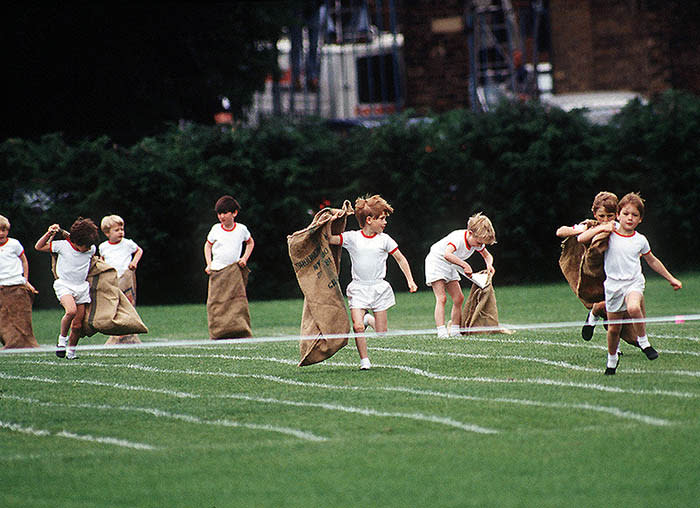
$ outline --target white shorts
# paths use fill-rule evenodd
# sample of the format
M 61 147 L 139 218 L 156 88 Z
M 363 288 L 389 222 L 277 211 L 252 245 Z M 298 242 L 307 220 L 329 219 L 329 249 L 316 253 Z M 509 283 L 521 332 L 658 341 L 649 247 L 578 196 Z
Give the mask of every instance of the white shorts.
M 87 281 L 78 285 L 70 284 L 58 279 L 54 281 L 53 287 L 56 295 L 59 300 L 64 296 L 68 295 L 72 295 L 76 304 L 86 304 L 91 302 L 90 293 L 90 287 Z
M 348 304 L 351 309 L 356 308 L 375 311 L 383 311 L 395 305 L 395 299 L 393 291 L 389 283 L 384 280 L 376 281 L 367 283 L 353 280 L 347 287 L 346 292 L 348 299 Z
M 447 282 L 460 280 L 460 272 L 458 269 L 457 265 L 448 262 L 431 253 L 429 253 L 425 260 L 425 276 L 427 285 L 431 286 L 434 281 L 443 280 Z
M 618 280 L 606 278 L 604 283 L 606 312 L 623 312 L 627 310 L 625 299 L 627 295 L 633 292 L 643 293 L 645 288 L 645 280 L 643 274 L 636 278 L 629 280 Z

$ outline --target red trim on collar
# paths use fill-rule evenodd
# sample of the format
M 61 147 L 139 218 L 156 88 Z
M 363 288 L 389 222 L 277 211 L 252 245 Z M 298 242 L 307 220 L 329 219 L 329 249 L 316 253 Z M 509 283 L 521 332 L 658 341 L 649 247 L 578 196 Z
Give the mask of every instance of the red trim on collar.
M 221 227 L 224 231 L 229 232 L 233 231 L 237 227 L 237 223 L 234 221 L 233 227 L 231 229 L 227 229 L 223 224 L 224 223 L 220 223 Z
M 5 245 L 9 242 L 9 238 L 8 236 L 5 240 L 5 242 L 1 243 L 0 246 L 1 247 Z
M 624 238 L 630 238 L 636 235 L 636 231 L 632 231 L 634 232 L 630 235 L 624 235 L 616 231 L 612 231 L 619 236 L 620 236 Z
M 365 234 L 363 230 L 360 230 L 362 236 L 369 239 L 374 238 L 378 235 L 376 234 L 370 236 Z

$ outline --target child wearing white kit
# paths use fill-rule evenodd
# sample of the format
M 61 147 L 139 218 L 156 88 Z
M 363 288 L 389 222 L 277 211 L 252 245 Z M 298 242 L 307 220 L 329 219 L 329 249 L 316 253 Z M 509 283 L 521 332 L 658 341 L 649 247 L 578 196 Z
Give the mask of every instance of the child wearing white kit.
M 144 252 L 133 240 L 125 238 L 125 224 L 123 219 L 117 215 L 110 215 L 103 218 L 100 226 L 107 239 L 99 245 L 98 250 L 99 254 L 104 260 L 108 264 L 116 269 L 119 279 L 128 270 L 135 271 Z M 133 304 L 132 298 L 129 298 Z
M 41 252 L 57 253 L 56 272 L 57 278 L 53 285 L 55 293 L 65 312 L 60 325 L 60 332 L 57 343 L 56 356 L 75 360 L 77 344 L 82 334 L 82 324 L 87 304 L 91 302 L 89 284 L 87 280 L 92 257 L 97 252 L 94 244 L 98 238 L 98 228 L 91 219 L 79 217 L 71 226 L 69 239 L 53 241 L 54 236 L 60 231 L 60 226 L 56 224 L 51 225 L 48 230 L 35 244 L 35 249 Z
M 495 231 L 490 220 L 484 214 L 478 213 L 469 218 L 466 229 L 455 230 L 431 246 L 430 250 L 425 260 L 425 270 L 426 284 L 432 287 L 436 301 L 434 315 L 438 338 L 445 338 L 459 335 L 464 297 L 460 283 L 460 271 L 468 276 L 472 276 L 472 267 L 465 261 L 475 252 L 479 252 L 485 261 L 487 273 L 492 276 L 495 272 L 493 265 L 493 257 L 485 247 L 496 243 Z M 448 293 L 452 300 L 451 325 L 449 331 L 445 323 L 445 309 Z
M 586 242 L 602 231 L 611 232 L 604 260 L 606 279 L 604 283 L 606 308 L 608 320 L 623 320 L 626 311 L 631 319 L 643 319 L 643 293 L 645 286 L 645 279 L 642 273 L 640 258 L 644 258 L 648 265 L 668 281 L 675 290 L 682 289 L 682 283 L 667 270 L 661 261 L 652 254 L 649 243 L 645 236 L 635 231 L 637 227 L 642 221 L 645 209 L 644 200 L 636 193 L 629 193 L 619 201 L 617 211 L 617 221 L 603 224 L 589 229 L 578 236 L 579 242 Z M 617 352 L 622 323 L 609 323 L 607 332 L 608 356 L 605 375 L 614 375 L 619 362 L 619 356 Z M 656 359 L 659 355 L 651 346 L 647 337 L 645 323 L 641 321 L 634 324 L 638 333 L 637 342 L 650 360 Z
M 357 199 L 355 205 L 355 216 L 362 230 L 345 232 L 339 235 L 331 235 L 328 242 L 332 245 L 340 245 L 347 250 L 351 258 L 352 281 L 346 289 L 353 325 L 353 329 L 356 334 L 362 334 L 367 326 L 371 326 L 378 332 L 386 332 L 388 328 L 387 310 L 395 304 L 395 297 L 390 285 L 384 278 L 386 274 L 386 262 L 388 255 L 393 255 L 406 279 L 410 293 L 418 290 L 413 278 L 408 261 L 400 251 L 396 242 L 384 232 L 388 216 L 394 209 L 379 195 Z M 360 369 L 367 370 L 371 368 L 366 341 L 363 336 L 357 335 L 355 340 L 360 358 Z M 373 316 L 368 313 L 371 309 Z

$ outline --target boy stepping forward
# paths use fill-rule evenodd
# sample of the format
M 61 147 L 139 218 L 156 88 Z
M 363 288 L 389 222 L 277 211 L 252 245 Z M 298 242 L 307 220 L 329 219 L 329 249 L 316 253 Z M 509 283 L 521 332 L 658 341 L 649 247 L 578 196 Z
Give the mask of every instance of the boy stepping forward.
M 60 230 L 60 226 L 56 224 L 51 225 L 48 230 L 35 244 L 35 249 L 41 252 L 57 253 L 56 272 L 57 277 L 53 285 L 55 293 L 65 312 L 60 324 L 60 332 L 57 343 L 56 356 L 75 360 L 77 343 L 82 335 L 82 327 L 86 306 L 91 301 L 90 294 L 90 287 L 87 281 L 91 260 L 96 251 L 95 243 L 98 238 L 98 228 L 91 219 L 79 217 L 72 225 L 70 229 L 70 236 L 65 240 L 52 241 L 54 237 Z
M 132 305 L 136 305 L 136 282 L 135 271 L 144 251 L 132 240 L 125 238 L 125 222 L 119 215 L 110 215 L 103 218 L 100 226 L 107 239 L 99 245 L 98 250 L 99 254 L 106 263 L 116 269 L 119 282 L 119 287 Z M 122 336 L 110 337 L 106 344 L 135 343 L 141 343 L 136 334 Z
M 642 273 L 640 257 L 643 257 L 649 266 L 667 280 L 675 290 L 682 289 L 682 283 L 670 273 L 659 259 L 655 257 L 645 236 L 636 231 L 637 226 L 641 223 L 645 212 L 644 201 L 638 193 L 629 193 L 618 202 L 617 222 L 608 222 L 587 230 L 578 236 L 580 242 L 590 241 L 597 234 L 604 231 L 610 232 L 608 247 L 604 255 L 605 281 L 605 302 L 608 319 L 613 320 L 623 319 L 626 311 L 631 319 L 643 319 L 643 293 L 645 286 L 645 279 Z M 605 375 L 614 375 L 619 362 L 618 348 L 622 325 L 618 323 L 609 323 L 607 332 L 608 357 Z M 644 322 L 634 323 L 638 335 L 637 342 L 650 360 L 656 359 L 659 355 L 649 343 Z
M 28 279 L 29 275 L 28 261 L 23 247 L 19 241 L 9 237 L 10 223 L 6 217 L 0 215 L 0 344 L 7 348 L 39 347 L 32 329 L 32 295 L 38 293 Z
M 431 246 L 430 250 L 425 260 L 425 268 L 426 284 L 432 287 L 436 301 L 434 315 L 438 338 L 445 338 L 460 335 L 460 324 L 462 320 L 462 308 L 464 297 L 460 283 L 460 272 L 472 277 L 472 267 L 465 261 L 475 252 L 479 252 L 485 261 L 487 273 L 492 276 L 495 272 L 493 265 L 493 257 L 486 248 L 486 245 L 492 245 L 496 243 L 495 231 L 490 220 L 484 214 L 478 213 L 469 218 L 466 229 L 455 230 Z M 451 321 L 450 330 L 445 325 L 445 309 L 448 293 L 452 300 Z
M 364 198 L 357 198 L 355 205 L 355 215 L 362 230 L 356 231 L 348 231 L 338 235 L 331 235 L 328 242 L 332 245 L 340 245 L 350 253 L 352 280 L 346 290 L 354 331 L 357 336 L 355 340 L 360 358 L 360 369 L 366 370 L 371 368 L 366 341 L 362 334 L 369 325 L 379 333 L 388 331 L 387 310 L 395 304 L 394 293 L 389 283 L 384 280 L 386 273 L 386 261 L 389 254 L 395 259 L 404 275 L 411 293 L 418 290 L 413 278 L 408 261 L 400 251 L 396 242 L 384 232 L 387 222 L 387 216 L 393 213 L 393 209 L 379 194 Z M 373 316 L 368 313 L 371 309 Z

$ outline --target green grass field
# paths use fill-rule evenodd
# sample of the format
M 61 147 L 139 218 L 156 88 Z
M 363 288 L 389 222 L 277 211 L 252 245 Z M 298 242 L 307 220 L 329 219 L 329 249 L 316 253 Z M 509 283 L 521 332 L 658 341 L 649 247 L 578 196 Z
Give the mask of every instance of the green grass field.
M 298 341 L 225 344 L 207 341 L 205 305 L 138 308 L 151 332 L 141 338 L 152 347 L 110 349 L 84 348 L 76 361 L 59 360 L 52 352 L 0 353 L 0 507 L 80 507 L 439 506 L 550 507 L 573 506 L 696 507 L 700 498 L 700 321 L 649 324 L 648 333 L 661 358 L 650 363 L 640 351 L 625 345 L 617 376 L 605 376 L 605 336 L 601 325 L 590 342 L 580 340 L 580 326 L 520 329 L 514 335 L 494 334 L 440 340 L 424 331 L 432 328 L 433 294 L 424 288 L 416 294 L 397 293 L 397 304 L 389 313 L 389 330 L 413 330 L 414 334 L 368 338 L 373 370 L 361 371 L 353 342 L 322 364 L 299 368 Z M 501 323 L 519 325 L 584 321 L 586 310 L 563 284 L 496 288 Z M 646 298 L 649 317 L 700 313 L 700 273 L 680 274 L 685 289 L 676 293 L 656 274 L 648 275 Z M 300 300 L 251 303 L 253 329 L 256 337 L 282 337 L 298 333 L 302 304 Z M 62 313 L 57 309 L 34 312 L 35 333 L 41 344 L 53 345 Z M 103 335 L 81 340 L 81 346 L 104 344 Z M 200 343 L 173 348 L 167 342 L 185 340 Z

